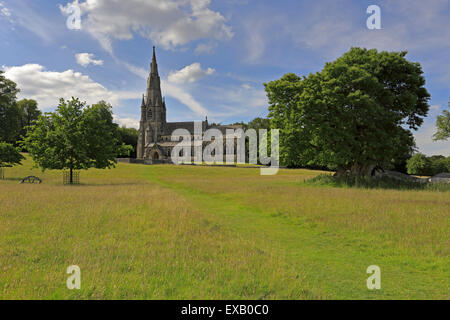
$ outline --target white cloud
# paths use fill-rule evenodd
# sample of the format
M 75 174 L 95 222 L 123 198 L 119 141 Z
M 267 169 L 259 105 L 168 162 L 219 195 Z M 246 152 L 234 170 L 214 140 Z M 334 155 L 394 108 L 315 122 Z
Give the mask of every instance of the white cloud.
M 244 45 L 247 49 L 246 62 L 253 62 L 257 61 L 261 58 L 264 53 L 267 44 L 267 40 L 269 32 L 270 24 L 266 19 L 250 19 L 244 23 L 244 29 L 247 35 L 247 37 Z
M 168 80 L 169 82 L 181 84 L 184 83 L 192 83 L 206 76 L 213 74 L 215 71 L 214 69 L 210 68 L 203 70 L 200 63 L 196 62 L 177 71 L 173 71 L 169 73 Z
M 234 106 L 241 109 L 243 105 L 250 108 L 267 108 L 268 104 L 266 93 L 263 89 L 257 89 L 246 84 L 244 84 L 239 87 L 235 87 L 233 86 L 224 90 L 224 88 L 217 88 L 218 91 L 223 90 L 222 95 L 218 95 L 222 98 L 221 99 Z
M 131 118 L 123 118 L 115 115 L 113 116 L 115 124 L 116 123 L 120 125 L 118 126 L 125 126 L 128 128 L 134 128 L 138 129 L 139 127 L 139 120 Z
M 173 98 L 177 100 L 186 106 L 197 115 L 202 116 L 206 116 L 208 113 L 207 109 L 199 102 L 188 92 L 186 88 L 176 83 L 171 82 L 163 78 L 161 82 L 162 91 L 163 95 Z M 148 71 L 144 69 L 125 62 L 121 62 L 129 71 L 142 78 L 146 79 L 148 75 Z
M 177 85 L 167 81 L 162 80 L 162 84 L 164 93 L 168 96 L 176 99 L 191 109 L 196 114 L 200 116 L 205 117 L 209 112 L 188 92 L 183 88 Z
M 197 54 L 209 54 L 213 53 L 218 44 L 214 43 L 201 43 L 196 47 L 195 52 Z
M 441 107 L 440 105 L 432 105 L 430 108 L 430 110 L 435 111 L 439 111 Z
M 11 12 L 9 10 L 4 4 L 3 2 L 0 2 L 0 15 L 7 17 L 10 17 L 11 16 Z
M 439 155 L 450 156 L 450 141 L 433 141 L 433 136 L 436 131 L 436 126 L 432 123 L 426 123 L 421 129 L 414 133 L 416 144 L 420 152 L 425 154 L 429 156 L 435 155 Z
M 425 154 L 429 156 L 434 155 L 439 155 L 450 156 L 450 141 L 434 141 L 433 136 L 436 132 L 436 117 L 441 113 L 439 112 L 442 108 L 442 105 L 431 105 L 429 113 L 423 124 L 418 131 L 413 132 L 415 138 L 416 144 L 420 152 Z
M 146 79 L 148 76 L 149 72 L 146 70 L 140 67 L 138 67 L 132 64 L 116 59 L 117 62 L 123 64 L 128 70 L 129 71 L 134 74 L 141 78 Z
M 97 65 L 103 65 L 103 60 L 97 60 L 93 59 L 94 55 L 95 54 L 87 53 L 76 53 L 75 56 L 77 63 L 84 67 L 86 67 L 90 64 Z
M 150 0 L 109 1 L 105 0 L 88 0 L 79 4 L 82 14 L 82 28 L 94 36 L 108 52 L 112 52 L 111 39 L 131 40 L 136 32 L 167 49 L 181 46 L 195 40 L 204 39 L 226 40 L 232 38 L 233 34 L 230 27 L 226 25 L 226 20 L 221 14 L 210 9 L 210 0 L 172 0 L 168 1 Z M 65 7 L 60 5 L 61 12 L 66 13 L 69 6 L 79 2 L 76 0 L 72 3 L 68 3 Z
M 95 103 L 101 100 L 105 100 L 116 106 L 123 94 L 110 91 L 100 84 L 94 81 L 88 76 L 72 70 L 67 70 L 62 72 L 50 71 L 46 71 L 44 67 L 38 64 L 26 64 L 21 66 L 5 67 L 5 76 L 17 83 L 21 91 L 19 95 L 20 98 L 29 98 L 37 100 L 41 109 L 50 109 L 58 105 L 60 98 L 70 99 L 73 96 L 85 101 L 89 104 Z
M 207 87 L 207 90 L 210 94 L 211 104 L 214 105 L 214 112 L 208 113 L 208 118 L 210 118 L 214 121 L 227 121 L 227 119 L 234 119 L 238 117 L 243 117 L 247 118 L 252 117 L 262 117 L 266 116 L 268 103 L 265 91 L 246 84 L 238 86 L 237 85 L 225 86 L 211 86 Z

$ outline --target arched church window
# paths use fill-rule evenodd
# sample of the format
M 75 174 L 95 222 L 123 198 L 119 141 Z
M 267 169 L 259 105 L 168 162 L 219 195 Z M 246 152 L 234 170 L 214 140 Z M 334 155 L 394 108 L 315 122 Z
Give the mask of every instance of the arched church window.
M 152 119 L 152 115 L 153 117 L 151 109 L 149 109 L 147 113 L 147 119 Z

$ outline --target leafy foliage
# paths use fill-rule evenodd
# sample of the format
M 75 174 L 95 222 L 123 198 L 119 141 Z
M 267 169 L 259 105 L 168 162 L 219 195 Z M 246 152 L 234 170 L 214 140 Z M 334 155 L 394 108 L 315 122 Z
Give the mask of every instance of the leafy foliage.
M 251 129 L 259 130 L 262 129 L 270 130 L 270 119 L 258 117 L 248 123 L 247 127 Z
M 446 110 L 444 110 L 442 114 L 437 117 L 436 123 L 437 131 L 434 135 L 433 137 L 435 141 L 442 140 L 446 140 L 450 139 L 450 111 Z M 449 108 L 450 106 L 450 101 L 449 103 Z
M 35 100 L 24 99 L 17 102 L 16 97 L 20 91 L 17 87 L 17 84 L 4 77 L 4 72 L 0 70 L 0 141 L 5 141 L 9 143 L 16 144 L 20 138 L 26 134 L 26 127 L 32 124 L 33 121 L 36 120 L 41 113 L 38 108 Z
M 418 153 L 411 157 L 407 162 L 407 166 L 408 174 L 427 176 L 431 176 L 443 172 L 450 172 L 450 157 L 447 158 L 443 156 L 436 156 L 428 157 L 424 154 Z
M 0 167 L 11 167 L 17 164 L 21 164 L 21 162 L 24 158 L 20 153 L 18 149 L 11 144 L 4 142 L 0 142 Z
M 128 157 L 135 158 L 136 156 L 137 144 L 138 134 L 138 130 L 134 128 L 128 128 L 124 126 L 118 128 L 118 134 L 120 143 L 134 147 L 130 154 L 126 152 L 122 154 L 119 154 L 119 157 Z
M 440 191 L 445 192 L 450 191 L 450 184 L 446 183 L 436 183 L 432 184 L 413 181 L 406 181 L 388 177 L 384 177 L 374 178 L 366 176 L 345 175 L 341 176 L 333 176 L 329 174 L 322 174 L 305 181 L 305 184 L 316 186 L 324 186 L 346 188 L 378 189 L 412 190 L 419 190 Z
M 415 145 L 411 129 L 417 129 L 421 124 L 429 109 L 428 101 L 430 96 L 424 87 L 425 83 L 420 64 L 405 60 L 406 52 L 381 52 L 358 48 L 353 48 L 334 62 L 327 63 L 322 71 L 302 78 L 294 74 L 286 74 L 280 79 L 264 84 L 269 100 L 269 117 L 271 121 L 271 127 L 281 129 L 280 146 L 280 159 L 282 164 L 292 167 L 314 165 L 336 168 L 340 172 L 349 172 L 365 175 L 373 165 L 392 166 L 395 159 L 404 158 L 411 154 Z
M 116 155 L 130 150 L 130 146 L 119 145 L 117 137 L 117 127 L 112 120 L 112 106 L 103 101 L 85 108 L 85 103 L 73 98 L 69 102 L 61 99 L 56 111 L 39 117 L 36 123 L 30 128 L 24 141 L 24 145 L 37 165 L 43 169 L 70 169 L 70 171 L 91 168 L 110 168 L 114 166 Z
M 20 119 L 18 109 L 16 103 L 16 97 L 20 90 L 17 87 L 16 83 L 8 79 L 4 76 L 4 72 L 0 69 L 0 141 L 5 141 L 9 143 L 15 143 L 20 130 Z
M 19 115 L 20 127 L 19 137 L 24 137 L 27 131 L 27 127 L 32 126 L 33 122 L 38 120 L 39 116 L 43 113 L 38 109 L 38 102 L 32 99 L 23 99 L 17 102 L 17 108 Z

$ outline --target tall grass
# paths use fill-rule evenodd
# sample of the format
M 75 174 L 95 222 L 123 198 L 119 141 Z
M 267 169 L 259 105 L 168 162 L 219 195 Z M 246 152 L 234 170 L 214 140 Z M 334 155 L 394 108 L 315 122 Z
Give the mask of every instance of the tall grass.
M 450 191 L 450 183 L 427 183 L 418 182 L 413 180 L 409 181 L 386 177 L 379 177 L 375 178 L 364 176 L 354 176 L 350 175 L 338 176 L 333 176 L 329 174 L 321 174 L 304 182 L 309 185 L 327 186 L 336 187 L 364 188 L 365 189 L 383 189 L 406 190 L 420 190 L 439 191 L 443 192 Z
M 448 290 L 449 268 L 450 193 L 419 189 L 345 188 L 303 182 L 323 172 L 308 170 L 280 170 L 276 176 L 260 176 L 259 170 L 239 168 L 160 165 L 151 166 L 120 164 L 114 169 L 81 171 L 81 186 L 62 186 L 62 172 L 31 170 L 32 161 L 27 159 L 22 166 L 6 169 L 6 179 L 0 182 L 0 298 L 9 299 L 234 299 L 311 299 L 327 298 L 366 299 L 450 298 Z M 382 269 L 382 291 L 369 291 L 366 286 L 366 268 L 374 263 Z M 82 275 L 82 289 L 71 291 L 66 288 L 66 267 L 72 264 L 80 265 Z M 41 185 L 21 185 L 17 179 L 36 174 L 44 181 Z

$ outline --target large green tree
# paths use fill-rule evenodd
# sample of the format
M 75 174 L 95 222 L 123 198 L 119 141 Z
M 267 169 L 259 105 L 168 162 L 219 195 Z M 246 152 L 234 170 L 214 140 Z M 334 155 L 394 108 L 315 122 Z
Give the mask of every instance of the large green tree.
M 118 143 L 117 134 L 117 127 L 112 121 L 112 107 L 103 101 L 91 106 L 87 106 L 78 99 L 67 100 L 61 99 L 56 111 L 40 116 L 36 122 L 30 127 L 24 140 L 24 145 L 32 157 L 36 165 L 44 169 L 70 169 L 70 183 L 73 183 L 73 170 L 87 169 L 92 167 L 99 168 L 110 168 L 114 166 L 116 156 L 124 151 L 125 146 Z
M 20 116 L 16 102 L 16 97 L 20 90 L 17 87 L 16 83 L 8 79 L 4 76 L 4 72 L 0 69 L 0 141 L 5 141 L 9 143 L 15 143 L 20 131 Z
M 269 99 L 269 116 L 272 128 L 281 129 L 280 146 L 280 159 L 282 164 L 290 166 L 323 165 L 336 168 L 339 174 L 349 173 L 357 175 L 369 175 L 375 166 L 391 166 L 394 160 L 411 154 L 415 146 L 411 129 L 417 129 L 421 124 L 429 109 L 428 101 L 430 96 L 424 86 L 425 82 L 420 64 L 408 61 L 405 57 L 407 52 L 381 52 L 358 48 L 354 48 L 333 62 L 327 63 L 322 71 L 302 78 L 294 74 L 287 74 L 280 79 L 264 85 Z

